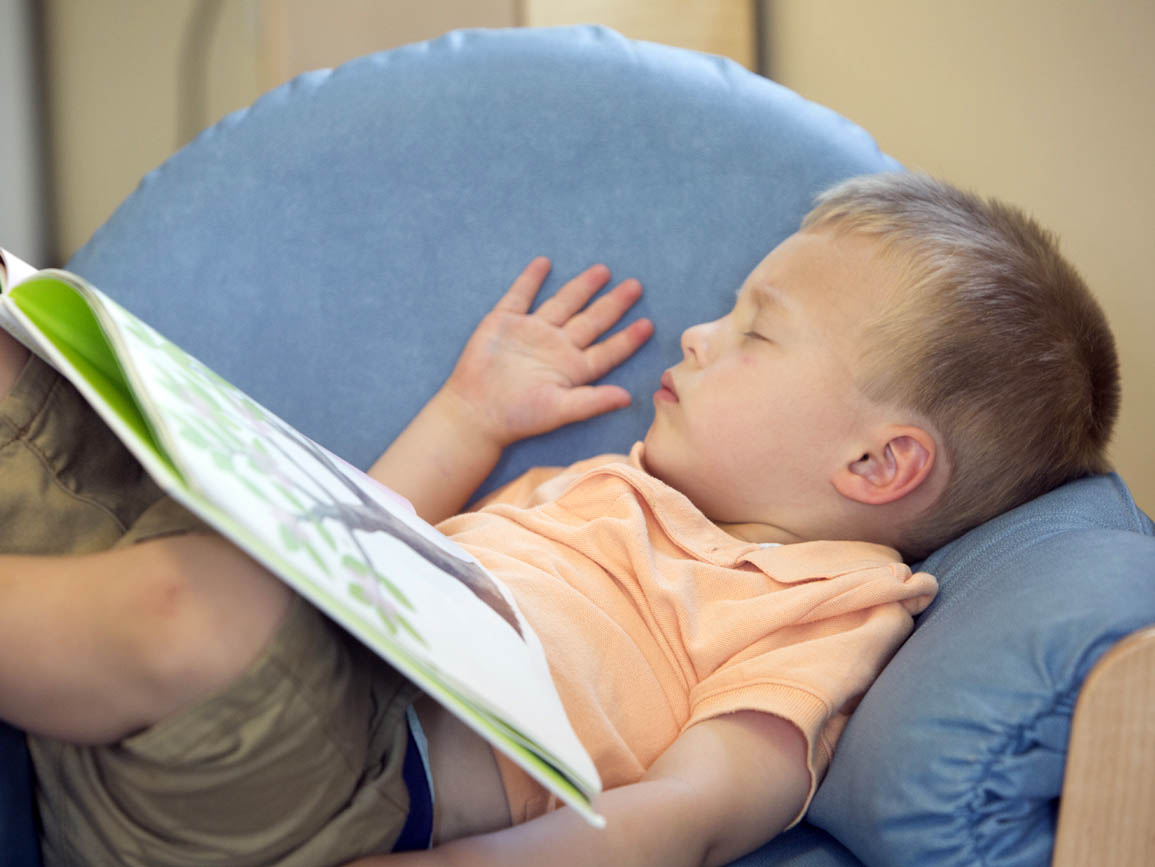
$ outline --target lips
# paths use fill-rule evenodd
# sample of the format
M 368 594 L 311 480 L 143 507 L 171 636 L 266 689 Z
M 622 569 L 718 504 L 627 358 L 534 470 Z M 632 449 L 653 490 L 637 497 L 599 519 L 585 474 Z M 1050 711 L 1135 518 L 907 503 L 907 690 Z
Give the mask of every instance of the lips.
M 678 402 L 678 396 L 671 373 L 668 369 L 663 374 L 660 381 L 660 387 L 653 397 L 657 401 Z

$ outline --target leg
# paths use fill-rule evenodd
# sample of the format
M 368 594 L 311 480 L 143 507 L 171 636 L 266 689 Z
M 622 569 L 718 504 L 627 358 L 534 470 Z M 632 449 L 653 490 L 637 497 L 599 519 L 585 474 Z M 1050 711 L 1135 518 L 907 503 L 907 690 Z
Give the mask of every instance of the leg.
M 210 863 L 242 867 L 273 864 L 290 865 L 340 864 L 364 854 L 389 852 L 407 816 L 408 795 L 402 773 L 407 737 L 404 712 L 416 688 L 301 598 L 293 596 L 282 624 L 250 665 L 223 689 L 110 746 L 81 746 L 35 737 L 29 739 L 38 781 L 46 863 L 111 863 L 150 867 Z
M 268 641 L 286 612 L 292 591 L 228 542 L 216 535 L 189 535 L 162 539 L 92 555 L 53 557 L 0 557 L 0 716 L 31 732 L 81 743 L 111 742 L 151 724 L 224 686 L 242 671 Z

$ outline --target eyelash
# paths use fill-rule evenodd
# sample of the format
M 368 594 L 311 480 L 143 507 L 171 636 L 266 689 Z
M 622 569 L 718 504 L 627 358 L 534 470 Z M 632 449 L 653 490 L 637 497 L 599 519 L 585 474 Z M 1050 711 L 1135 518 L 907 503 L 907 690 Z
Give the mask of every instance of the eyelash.
M 742 336 L 747 339 L 768 343 L 772 343 L 771 339 L 755 331 L 742 331 Z M 742 290 L 740 287 L 735 293 L 735 308 L 741 303 Z

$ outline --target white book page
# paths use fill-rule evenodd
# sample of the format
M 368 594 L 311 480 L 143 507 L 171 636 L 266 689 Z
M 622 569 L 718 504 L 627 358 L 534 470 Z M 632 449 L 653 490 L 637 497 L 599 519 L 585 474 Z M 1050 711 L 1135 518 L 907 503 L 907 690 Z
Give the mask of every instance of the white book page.
M 5 249 L 0 248 L 0 286 L 5 290 L 20 283 L 37 272 L 37 269 Z
M 184 497 L 190 507 L 218 511 L 209 519 L 241 546 L 452 709 L 463 710 L 455 696 L 476 704 L 543 748 L 588 796 L 601 788 L 596 769 L 571 728 L 553 684 L 539 640 L 520 615 L 509 592 L 483 570 L 469 554 L 420 519 L 404 499 L 305 437 L 95 290 L 85 287 L 99 300 L 125 351 L 118 351 L 134 390 L 155 407 L 155 435 L 180 471 L 193 498 Z M 460 714 L 485 737 L 493 734 L 476 715 Z M 578 810 L 597 823 L 587 805 L 577 803 Z M 539 769 L 525 768 L 548 786 Z

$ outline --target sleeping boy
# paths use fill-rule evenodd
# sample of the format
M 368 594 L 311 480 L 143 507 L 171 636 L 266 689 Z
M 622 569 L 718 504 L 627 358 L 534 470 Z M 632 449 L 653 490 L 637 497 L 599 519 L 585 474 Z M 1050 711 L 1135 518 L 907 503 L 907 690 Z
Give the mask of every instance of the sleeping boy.
M 631 279 L 591 302 L 610 275 L 595 265 L 529 313 L 549 264 L 535 259 L 471 337 L 451 377 L 371 470 L 505 582 L 543 643 L 564 706 L 607 787 L 594 804 L 609 822 L 601 831 L 553 802 L 526 776 L 248 558 L 163 496 L 63 381 L 2 339 L 0 384 L 11 388 L 0 409 L 0 460 L 5 464 L 0 569 L 0 715 L 30 732 L 47 864 L 398 864 L 727 864 L 801 818 L 849 714 L 935 593 L 934 579 L 905 566 L 975 525 L 1070 479 L 1107 469 L 1104 453 L 1120 398 L 1113 340 L 1100 308 L 1047 234 L 1018 212 L 916 174 L 855 178 L 825 193 L 798 232 L 774 249 L 745 280 L 730 314 L 683 333 L 683 358 L 656 383 L 654 422 L 628 455 L 593 458 L 563 470 L 534 470 L 465 514 L 457 514 L 510 442 L 625 405 L 630 397 L 616 386 L 590 384 L 632 354 L 653 330 L 643 319 L 601 340 L 641 294 Z

